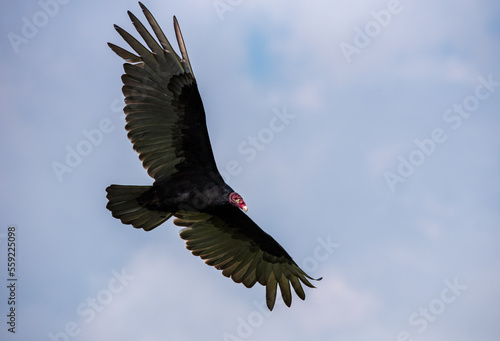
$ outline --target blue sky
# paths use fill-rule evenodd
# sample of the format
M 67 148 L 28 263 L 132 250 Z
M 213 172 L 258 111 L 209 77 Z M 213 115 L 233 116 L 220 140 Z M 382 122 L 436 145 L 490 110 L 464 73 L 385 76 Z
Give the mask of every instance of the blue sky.
M 500 64 L 500 5 L 494 1 L 457 2 L 447 1 L 318 1 L 313 3 L 281 1 L 145 1 L 169 38 L 173 41 L 172 15 L 179 20 L 207 114 L 207 123 L 217 163 L 230 185 L 243 196 L 249 208 L 248 214 L 280 243 L 312 276 L 325 278 L 301 300 L 295 297 L 291 309 L 278 302 L 272 314 L 260 308 L 265 296 L 263 287 L 248 289 L 229 280 L 188 252 L 171 221 L 148 233 L 124 226 L 106 210 L 105 188 L 110 184 L 148 184 L 152 183 L 126 137 L 121 90 L 122 61 L 105 45 L 108 41 L 126 47 L 111 25 L 116 24 L 136 35 L 125 11 L 129 10 L 144 19 L 136 1 L 88 2 L 44 0 L 0 4 L 0 101 L 3 121 L 0 134 L 2 150 L 0 237 L 0 339 L 5 340 L 272 340 L 281 339 L 296 340 L 497 340 L 500 299 L 499 285 L 500 159 Z M 17 333 L 7 332 L 6 317 L 8 306 L 6 240 L 9 225 L 17 227 Z

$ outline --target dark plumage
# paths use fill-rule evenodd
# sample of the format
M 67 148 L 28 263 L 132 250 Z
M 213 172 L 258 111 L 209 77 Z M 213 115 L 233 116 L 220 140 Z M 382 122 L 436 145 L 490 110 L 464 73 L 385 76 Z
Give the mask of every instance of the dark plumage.
M 107 43 L 114 52 L 127 61 L 124 65 L 125 73 L 122 77 L 125 100 L 126 129 L 133 146 L 149 175 L 155 180 L 152 186 L 134 186 L 112 185 L 107 188 L 108 208 L 114 216 L 126 224 L 149 231 L 166 221 L 173 215 L 175 224 L 184 227 L 179 234 L 186 242 L 186 246 L 194 255 L 199 256 L 208 264 L 222 270 L 222 274 L 250 288 L 257 282 L 266 287 L 266 298 L 268 309 L 273 310 L 278 284 L 285 303 L 290 306 L 292 298 L 290 284 L 301 299 L 306 298 L 301 283 L 313 288 L 309 276 L 296 264 L 282 246 L 260 228 L 244 213 L 247 209 L 244 201 L 222 178 L 217 169 L 209 139 L 203 105 L 178 23 L 174 16 L 174 29 L 181 53 L 181 58 L 175 52 L 154 18 L 144 5 L 139 3 L 158 41 L 147 30 L 132 13 L 128 13 L 136 29 L 146 43 L 147 48 L 121 28 L 115 25 L 117 31 L 136 53 L 132 53 L 113 44 Z

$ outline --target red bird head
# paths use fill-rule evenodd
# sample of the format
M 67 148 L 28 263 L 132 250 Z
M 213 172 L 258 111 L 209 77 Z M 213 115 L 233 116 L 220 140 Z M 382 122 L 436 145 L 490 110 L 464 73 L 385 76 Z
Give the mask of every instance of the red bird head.
M 243 199 L 238 193 L 234 192 L 231 192 L 229 196 L 229 200 L 231 204 L 241 209 L 245 212 L 247 212 L 248 209 Z

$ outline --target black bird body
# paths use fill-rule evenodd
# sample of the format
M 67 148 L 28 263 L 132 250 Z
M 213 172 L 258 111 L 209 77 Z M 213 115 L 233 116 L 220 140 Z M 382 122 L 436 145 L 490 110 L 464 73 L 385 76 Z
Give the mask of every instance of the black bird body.
M 155 183 L 149 190 L 145 192 L 138 198 L 138 202 L 149 209 L 170 212 L 175 212 L 182 209 L 191 210 L 203 211 L 210 207 L 227 204 L 229 195 L 235 191 L 225 183 L 219 184 L 210 177 L 205 174 L 186 177 L 184 176 L 174 176 L 160 183 Z
M 126 131 L 148 174 L 156 181 L 150 186 L 111 185 L 107 188 L 108 208 L 114 216 L 126 224 L 149 231 L 158 226 L 173 216 L 175 225 L 185 227 L 180 232 L 180 237 L 186 241 L 186 247 L 195 255 L 204 259 L 206 264 L 213 266 L 222 271 L 223 275 L 250 288 L 257 282 L 266 286 L 266 302 L 270 310 L 274 307 L 278 284 L 285 304 L 291 305 L 291 295 L 290 284 L 301 299 L 306 298 L 301 283 L 313 288 L 308 279 L 312 279 L 296 264 L 284 248 L 252 221 L 246 213 L 247 207 L 241 196 L 226 184 L 218 171 L 210 144 L 203 105 L 178 23 L 174 16 L 174 29 L 181 53 L 181 58 L 177 55 L 151 13 L 139 3 L 157 39 L 155 39 L 132 13 L 128 13 L 134 25 L 146 44 L 147 48 L 121 28 L 115 25 L 117 31 L 135 52 L 135 54 L 108 42 L 112 50 L 125 60 L 122 90 L 125 98 Z

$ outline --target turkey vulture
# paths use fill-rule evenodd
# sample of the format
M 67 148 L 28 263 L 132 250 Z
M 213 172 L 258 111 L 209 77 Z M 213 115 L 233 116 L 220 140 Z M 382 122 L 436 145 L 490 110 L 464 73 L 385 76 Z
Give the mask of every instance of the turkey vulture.
M 111 43 L 107 44 L 117 55 L 125 60 L 122 91 L 125 97 L 126 130 L 134 148 L 148 173 L 155 181 L 152 186 L 138 186 L 112 185 L 107 188 L 108 210 L 124 224 L 150 231 L 174 216 L 174 224 L 181 226 L 180 237 L 186 241 L 186 247 L 196 256 L 200 256 L 206 263 L 222 271 L 223 275 L 250 288 L 257 282 L 266 287 L 266 304 L 271 311 L 274 307 L 278 284 L 285 304 L 290 307 L 292 298 L 290 284 L 301 299 L 306 298 L 301 282 L 310 288 L 314 287 L 308 279 L 313 279 L 297 265 L 283 247 L 249 218 L 246 213 L 247 207 L 241 196 L 225 183 L 217 169 L 209 139 L 203 105 L 177 20 L 173 18 L 175 32 L 181 55 L 177 55 L 153 16 L 143 4 L 139 3 L 158 41 L 148 31 L 132 13 L 128 12 L 130 19 L 147 46 L 142 44 L 123 29 L 115 25 L 116 30 L 135 52 L 130 52 Z

